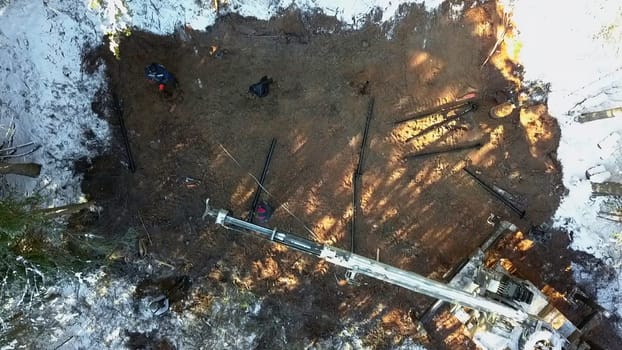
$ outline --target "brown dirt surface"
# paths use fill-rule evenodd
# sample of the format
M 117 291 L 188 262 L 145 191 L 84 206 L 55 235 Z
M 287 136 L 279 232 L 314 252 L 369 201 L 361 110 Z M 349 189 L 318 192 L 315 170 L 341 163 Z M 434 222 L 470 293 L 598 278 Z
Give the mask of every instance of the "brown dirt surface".
M 164 265 L 168 264 L 195 283 L 232 284 L 266 298 L 264 309 L 288 320 L 292 338 L 318 340 L 336 332 L 342 319 L 369 320 L 368 346 L 391 347 L 407 336 L 417 338 L 416 319 L 434 300 L 378 281 L 368 280 L 356 287 L 340 284 L 344 271 L 317 259 L 245 235 L 227 231 L 201 219 L 205 198 L 240 217 L 246 217 L 272 137 L 278 140 L 261 197 L 276 209 L 269 226 L 349 250 L 352 242 L 353 176 L 358 165 L 369 102 L 374 101 L 360 184 L 354 242 L 355 252 L 437 280 L 470 254 L 492 233 L 485 221 L 491 212 L 516 224 L 523 233 L 549 219 L 557 207 L 562 193 L 561 170 L 555 154 L 561 132 L 544 105 L 530 105 L 504 118 L 494 119 L 487 114 L 500 90 L 519 92 L 521 67 L 500 52 L 482 67 L 504 22 L 496 3 L 466 5 L 463 13 L 453 19 L 447 6 L 430 15 L 419 6 L 402 6 L 399 20 L 393 24 L 369 25 L 358 31 L 347 31 L 332 17 L 289 10 L 267 22 L 226 14 L 204 33 L 188 29 L 167 37 L 136 31 L 121 41 L 119 60 L 103 49 L 88 56 L 87 67 L 103 59 L 107 64 L 110 92 L 103 92 L 92 105 L 117 130 L 111 153 L 82 166 L 84 192 L 104 207 L 97 225 L 111 235 L 133 227 L 149 239 L 148 254 Z M 550 282 L 559 291 L 573 284 L 571 275 L 555 275 L 554 270 L 567 268 L 569 261 L 551 262 L 548 281 L 536 267 L 558 257 L 545 250 L 520 251 L 506 238 L 498 250 L 499 258 L 530 262 L 518 269 L 540 286 Z M 394 126 L 394 122 L 454 100 L 470 92 L 477 92 L 477 110 L 417 138 L 417 133 L 444 118 L 440 114 Z M 170 96 L 161 94 L 143 78 L 143 68 L 152 62 L 162 63 L 177 76 L 181 86 Z M 466 165 L 484 181 L 510 192 L 527 213 L 522 218 L 486 191 L 461 169 Z M 129 172 L 118 120 L 111 106 L 111 93 L 118 95 L 137 171 Z M 482 147 L 405 160 L 404 156 L 433 147 L 453 145 L 480 139 Z M 442 330 L 429 329 L 432 347 L 458 349 L 464 340 Z M 275 79 L 268 97 L 251 97 L 247 88 L 265 75 Z M 571 254 L 560 245 L 556 254 Z

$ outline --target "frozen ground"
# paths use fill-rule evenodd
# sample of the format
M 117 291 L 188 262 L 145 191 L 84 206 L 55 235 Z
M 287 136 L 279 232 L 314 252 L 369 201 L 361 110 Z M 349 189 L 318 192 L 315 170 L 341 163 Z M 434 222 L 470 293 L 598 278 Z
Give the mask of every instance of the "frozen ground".
M 0 87 L 0 143 L 13 137 L 13 144 L 17 145 L 32 141 L 41 146 L 37 151 L 26 157 L 14 159 L 23 162 L 35 161 L 43 165 L 41 176 L 35 180 L 17 176 L 6 176 L 19 192 L 30 193 L 34 190 L 41 191 L 51 204 L 60 205 L 79 200 L 80 194 L 79 179 L 74 177 L 72 172 L 73 162 L 81 156 L 87 156 L 106 145 L 108 134 L 107 124 L 93 115 L 90 101 L 102 83 L 102 76 L 99 72 L 93 76 L 86 75 L 81 69 L 80 57 L 85 45 L 97 43 L 101 34 L 96 30 L 98 19 L 94 14 L 83 9 L 83 4 L 79 2 L 50 1 L 46 2 L 14 1 L 0 9 L 0 65 L 3 75 L 3 81 Z M 15 134 L 11 136 L 11 126 L 15 124 Z
M 159 33 L 169 33 L 182 23 L 201 30 L 216 19 L 210 1 L 163 1 L 155 2 L 120 0 L 100 1 L 101 7 L 88 8 L 89 2 L 52 0 L 41 2 L 17 0 L 8 3 L 0 1 L 0 64 L 5 78 L 0 86 L 0 135 L 4 137 L 11 124 L 15 124 L 14 145 L 33 140 L 42 146 L 39 150 L 21 161 L 33 161 L 43 163 L 43 174 L 36 180 L 13 177 L 6 177 L 21 192 L 43 191 L 56 206 L 80 199 L 79 180 L 71 171 L 73 160 L 83 156 L 92 156 L 107 145 L 109 128 L 91 112 L 90 103 L 93 96 L 103 84 L 102 75 L 88 76 L 80 68 L 80 55 L 85 45 L 96 45 L 106 31 L 132 26 Z M 618 177 L 622 159 L 619 143 L 608 151 L 597 148 L 597 143 L 613 132 L 622 132 L 619 118 L 582 124 L 575 123 L 573 119 L 578 113 L 622 106 L 622 90 L 618 84 L 622 77 L 622 6 L 619 2 L 602 0 L 583 2 L 521 0 L 514 5 L 514 18 L 521 33 L 523 62 L 529 79 L 539 79 L 551 83 L 549 102 L 551 113 L 558 118 L 562 128 L 562 139 L 558 154 L 564 167 L 564 182 L 569 191 L 556 215 L 556 223 L 573 231 L 572 247 L 605 258 L 619 271 L 620 247 L 613 235 L 621 230 L 621 225 L 595 218 L 602 199 L 591 199 L 590 185 L 583 172 L 592 166 L 601 164 Z M 57 328 L 52 330 L 57 344 L 71 337 L 68 348 L 100 348 L 102 344 L 121 346 L 106 339 L 119 334 L 122 328 L 141 330 L 154 329 L 156 321 L 146 318 L 133 319 L 127 312 L 110 312 L 110 307 L 125 308 L 132 285 L 124 281 L 116 281 L 113 289 L 118 297 L 98 295 L 97 288 L 108 284 L 100 273 L 87 278 L 76 279 L 60 289 L 62 297 L 40 310 L 40 314 L 57 313 Z M 299 7 L 321 7 L 354 27 L 364 15 L 376 6 L 383 10 L 382 20 L 389 20 L 400 3 L 386 0 L 361 1 L 295 0 Z M 292 1 L 256 0 L 232 0 L 229 8 L 244 15 L 267 18 Z M 614 296 L 619 293 L 619 276 L 609 284 L 600 287 L 600 302 L 610 309 L 617 307 Z M 157 321 L 159 327 L 174 329 L 180 320 L 169 318 Z M 90 325 L 97 334 L 79 334 L 80 324 Z M 87 306 L 92 311 L 76 313 L 74 307 Z M 96 323 L 105 315 L 109 328 Z M 429 8 L 437 7 L 439 0 L 425 2 Z M 577 277 L 589 279 L 585 271 L 578 271 Z M 18 348 L 18 344 L 5 344 L 2 349 Z M 77 285 L 81 293 L 71 294 Z
M 610 281 L 596 281 L 600 303 L 610 310 L 620 313 L 616 296 L 620 294 L 621 276 L 621 242 L 618 236 L 622 229 L 622 224 L 598 218 L 597 213 L 609 198 L 592 196 L 591 182 L 585 176 L 586 169 L 602 164 L 611 174 L 609 181 L 622 182 L 622 157 L 620 140 L 607 144 L 604 139 L 617 140 L 610 134 L 622 133 L 622 124 L 619 117 L 584 123 L 575 122 L 574 118 L 582 113 L 598 111 L 622 106 L 622 4 L 618 1 L 603 0 L 573 3 L 554 1 L 520 0 L 514 4 L 514 19 L 519 31 L 522 44 L 521 59 L 526 69 L 527 79 L 551 82 L 551 88 L 548 101 L 550 113 L 558 119 L 562 132 L 558 155 L 563 167 L 563 181 L 569 192 L 562 202 L 555 216 L 556 225 L 567 228 L 572 234 L 572 248 L 590 253 L 602 259 L 617 270 L 617 275 Z M 590 272 L 577 267 L 575 273 L 576 279 L 593 283 Z

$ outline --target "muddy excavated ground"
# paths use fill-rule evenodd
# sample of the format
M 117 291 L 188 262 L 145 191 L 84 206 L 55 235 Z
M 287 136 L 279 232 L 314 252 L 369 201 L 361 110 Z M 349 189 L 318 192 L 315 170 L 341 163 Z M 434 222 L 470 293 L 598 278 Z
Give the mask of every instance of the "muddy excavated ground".
M 356 253 L 438 280 L 484 243 L 493 230 L 485 221 L 491 213 L 516 224 L 522 233 L 503 238 L 491 253 L 490 261 L 508 259 L 518 275 L 544 289 L 555 304 L 578 323 L 586 312 L 562 297 L 574 287 L 570 261 L 598 266 L 599 262 L 567 250 L 568 234 L 553 231 L 550 238 L 537 242 L 526 234 L 531 227 L 547 222 L 555 210 L 564 191 L 555 152 L 561 131 L 543 103 L 528 101 L 520 111 L 498 120 L 487 115 L 500 91 L 519 92 L 521 67 L 500 49 L 484 64 L 505 24 L 494 1 L 455 13 L 446 5 L 433 15 L 416 6 L 402 8 L 400 19 L 393 24 L 369 25 L 358 31 L 346 31 L 334 18 L 291 10 L 267 22 L 226 14 L 205 32 L 186 29 L 167 38 L 137 31 L 122 39 L 119 60 L 102 47 L 84 58 L 87 71 L 105 61 L 111 85 L 93 103 L 93 108 L 112 124 L 116 136 L 109 154 L 78 166 L 85 175 L 83 191 L 105 209 L 95 224 L 100 232 L 114 236 L 134 227 L 146 243 L 147 257 L 129 256 L 126 260 L 150 258 L 164 266 L 160 277 L 178 286 L 174 302 L 189 297 L 189 284 L 217 294 L 219 285 L 235 286 L 266 298 L 261 312 L 271 316 L 264 327 L 286 327 L 290 345 L 325 338 L 341 330 L 346 319 L 369 320 L 364 342 L 372 348 L 390 348 L 408 337 L 427 343 L 430 348 L 474 349 L 455 322 L 445 322 L 443 314 L 427 325 L 428 337 L 417 331 L 417 320 L 434 300 L 388 284 L 366 279 L 357 287 L 343 284 L 344 271 L 322 261 L 201 220 L 206 197 L 215 208 L 226 208 L 240 218 L 246 218 L 272 138 L 277 140 L 262 196 L 276 211 L 267 225 L 349 250 L 353 245 Z M 477 92 L 477 109 L 454 122 L 423 135 L 417 134 L 440 119 L 440 115 L 394 126 L 394 122 L 458 98 L 470 92 Z M 170 96 L 162 94 L 144 79 L 143 68 L 152 62 L 162 63 L 177 76 L 181 86 Z M 511 192 L 527 213 L 522 218 L 490 194 L 462 169 L 467 166 L 487 182 Z M 353 231 L 353 177 L 358 165 L 370 101 L 374 100 L 360 183 L 360 206 Z M 454 145 L 481 139 L 481 147 L 423 157 L 404 159 L 408 154 L 445 145 Z M 117 113 L 111 95 L 118 96 L 137 171 L 130 173 Z M 274 79 L 269 95 L 261 99 L 248 93 L 248 87 L 265 75 Z M 609 324 L 602 325 L 593 341 L 606 349 L 617 342 Z M 276 338 L 262 337 L 259 348 L 279 348 Z

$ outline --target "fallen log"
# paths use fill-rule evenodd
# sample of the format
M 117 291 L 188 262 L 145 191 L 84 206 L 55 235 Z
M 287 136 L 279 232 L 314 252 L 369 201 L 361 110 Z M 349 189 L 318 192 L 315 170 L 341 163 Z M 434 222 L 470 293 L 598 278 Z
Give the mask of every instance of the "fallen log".
M 39 176 L 41 171 L 41 165 L 36 163 L 5 163 L 0 165 L 0 174 L 12 174 L 26 176 L 30 177 L 35 178 Z
M 63 216 L 76 213 L 84 209 L 88 209 L 92 210 L 95 206 L 95 202 L 91 201 L 88 202 L 71 204 L 63 206 L 41 209 L 35 211 L 39 214 L 42 214 L 48 218 L 51 218 Z
M 592 189 L 592 195 L 615 196 L 622 196 L 622 183 L 610 182 L 604 182 L 600 183 L 591 183 Z
M 597 120 L 617 117 L 622 116 L 622 107 L 618 107 L 610 109 L 592 112 L 587 112 L 582 114 L 575 118 L 575 122 L 576 121 L 580 123 L 584 123 Z
M 401 119 L 392 123 L 396 126 L 400 124 L 421 119 L 426 118 L 431 115 L 445 113 L 452 110 L 462 107 L 479 98 L 479 95 L 475 92 L 470 92 L 454 101 L 448 102 L 444 104 L 422 111 L 414 113 L 410 113 L 407 118 Z

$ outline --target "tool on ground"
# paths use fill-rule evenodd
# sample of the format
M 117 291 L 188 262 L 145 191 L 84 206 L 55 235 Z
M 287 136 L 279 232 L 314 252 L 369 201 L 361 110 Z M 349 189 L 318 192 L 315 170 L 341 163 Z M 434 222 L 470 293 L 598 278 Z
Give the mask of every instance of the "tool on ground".
M 126 151 L 127 156 L 128 160 L 128 167 L 133 174 L 136 170 L 135 162 L 133 157 L 129 140 L 126 127 L 124 122 L 122 101 L 118 97 L 115 92 L 112 94 L 113 104 L 113 108 L 114 112 L 118 117 L 121 130 L 122 137 Z
M 352 186 L 353 190 L 352 193 L 352 201 L 353 209 L 351 222 L 350 233 L 350 251 L 355 253 L 355 239 L 357 222 L 359 207 L 359 195 L 360 177 L 355 172 L 352 177 Z
M 485 182 L 471 170 L 466 167 L 462 169 L 473 178 L 480 185 L 487 191 L 502 202 L 519 216 L 519 218 L 523 218 L 525 214 L 525 210 L 519 207 L 513 202 L 516 197 L 511 195 L 512 198 L 506 198 L 510 193 L 494 185 L 490 185 Z
M 531 283 L 511 276 L 499 267 L 494 270 L 483 266 L 483 254 L 477 254 L 466 264 L 462 274 L 449 285 L 425 277 L 415 273 L 397 268 L 333 246 L 318 243 L 291 233 L 257 225 L 230 216 L 225 209 L 212 209 L 206 198 L 203 219 L 210 217 L 219 225 L 236 232 L 246 232 L 270 241 L 316 257 L 346 269 L 346 280 L 352 282 L 357 275 L 363 275 L 456 305 L 454 313 L 471 334 L 473 340 L 483 349 L 563 349 L 586 349 L 578 346 L 583 330 L 578 328 L 549 303 L 545 295 Z M 507 231 L 516 232 L 516 226 L 508 222 L 504 221 L 496 224 L 496 237 Z
M 511 102 L 504 102 L 490 108 L 488 113 L 490 118 L 495 119 L 501 119 L 509 117 L 514 115 L 517 110 L 517 106 Z
M 363 174 L 364 164 L 367 146 L 367 140 L 371 121 L 373 114 L 374 105 L 375 101 L 374 97 L 371 97 L 368 104 L 366 119 L 361 146 L 359 154 L 359 161 L 352 179 L 353 193 L 353 210 L 351 226 L 351 232 L 350 236 L 351 240 L 351 252 L 355 252 L 355 237 L 357 222 L 357 218 L 360 204 L 359 201 L 359 190 L 361 178 Z
M 201 180 L 191 177 L 187 176 L 183 177 L 178 178 L 178 181 L 187 188 L 191 189 L 193 188 L 197 188 L 202 182 Z
M 404 160 L 409 160 L 421 157 L 442 154 L 442 153 L 455 152 L 469 149 L 478 148 L 482 146 L 482 139 L 478 139 L 451 145 L 439 146 L 432 148 L 427 148 L 421 151 L 409 154 L 403 157 Z
M 276 138 L 273 138 L 267 155 L 264 164 L 262 172 L 259 179 L 259 183 L 254 195 L 254 196 L 247 219 L 248 222 L 253 222 L 254 217 L 256 213 L 257 206 L 262 192 L 265 180 L 269 167 L 274 150 L 277 142 Z

